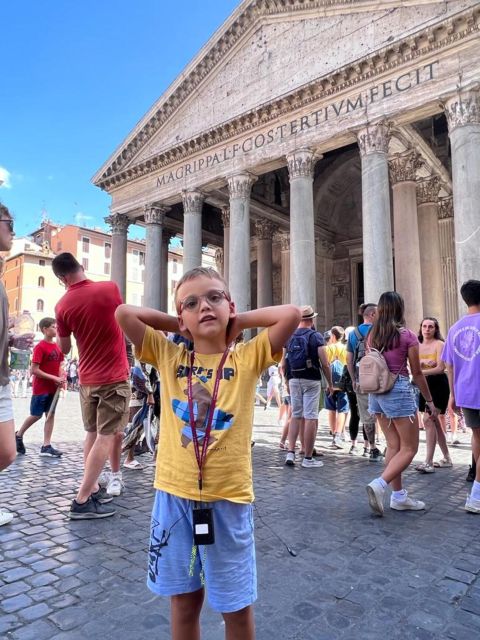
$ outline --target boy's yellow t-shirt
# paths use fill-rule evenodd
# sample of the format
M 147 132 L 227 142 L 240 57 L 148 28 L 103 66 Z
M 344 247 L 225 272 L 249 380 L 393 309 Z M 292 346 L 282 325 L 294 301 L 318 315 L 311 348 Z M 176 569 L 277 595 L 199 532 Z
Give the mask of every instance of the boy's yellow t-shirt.
M 203 468 L 203 488 L 200 496 L 198 484 L 198 467 L 194 451 L 190 426 L 187 393 L 187 375 L 190 364 L 190 354 L 183 344 L 177 345 L 167 339 L 162 333 L 147 326 L 141 352 L 136 354 L 138 359 L 154 366 L 159 371 L 161 387 L 161 402 L 160 435 L 154 484 L 155 488 L 183 498 L 207 502 L 223 499 L 239 503 L 251 503 L 254 498 L 253 493 L 251 455 L 251 440 L 253 421 L 255 389 L 260 374 L 269 365 L 280 360 L 281 353 L 272 355 L 267 329 L 263 331 L 250 341 L 236 345 L 228 355 L 224 366 L 212 423 L 209 446 Z M 202 435 L 206 423 L 218 365 L 223 354 L 196 354 L 192 382 L 194 413 L 196 418 L 200 452 L 202 448 Z M 198 414 L 203 426 L 201 430 L 198 426 Z

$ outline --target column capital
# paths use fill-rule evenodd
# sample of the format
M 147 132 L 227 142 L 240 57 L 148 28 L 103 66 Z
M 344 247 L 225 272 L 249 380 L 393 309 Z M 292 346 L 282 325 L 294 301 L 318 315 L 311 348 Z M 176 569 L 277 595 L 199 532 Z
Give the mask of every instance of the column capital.
M 324 255 L 324 257 L 328 257 L 330 258 L 334 256 L 336 246 L 335 243 L 334 243 L 327 239 L 323 238 L 317 238 L 316 241 L 321 249 L 321 251 Z
M 389 160 L 389 166 L 390 178 L 393 185 L 401 182 L 416 181 L 416 171 L 423 163 L 420 154 L 412 149 L 403 153 L 399 153 L 392 156 Z
M 280 243 L 281 252 L 282 251 L 289 251 L 290 249 L 290 233 L 285 231 L 281 231 L 283 232 L 277 232 L 275 235 L 274 239 Z
M 247 172 L 241 172 L 227 178 L 230 198 L 250 198 L 251 188 L 253 184 L 258 178 Z
M 314 167 L 317 160 L 321 159 L 322 156 L 315 154 L 315 152 L 307 148 L 301 148 L 287 154 L 286 157 L 288 165 L 289 176 L 290 180 L 300 177 L 304 177 L 313 178 Z
M 201 191 L 197 190 L 182 190 L 182 199 L 184 210 L 184 214 L 201 214 L 205 195 Z
M 428 178 L 417 181 L 417 205 L 430 204 L 428 203 L 438 204 L 438 195 L 441 188 L 441 182 L 439 177 L 434 175 Z
M 144 220 L 147 225 L 163 225 L 165 215 L 169 208 L 156 203 L 144 205 Z
M 271 221 L 264 218 L 260 218 L 255 220 L 255 232 L 257 239 L 262 240 L 272 240 L 275 226 Z
M 460 91 L 445 101 L 443 105 L 448 124 L 449 133 L 459 127 L 470 124 L 480 124 L 480 90 L 476 89 Z
M 370 154 L 377 153 L 388 154 L 388 147 L 391 136 L 391 127 L 390 123 L 384 121 L 375 124 L 371 124 L 357 131 L 357 140 L 361 156 L 363 157 Z
M 227 205 L 221 207 L 221 213 L 222 223 L 224 228 L 229 228 L 230 226 L 230 207 Z
M 446 219 L 454 217 L 453 202 L 453 196 L 449 196 L 439 200 L 438 215 L 438 219 Z
M 105 222 L 111 227 L 112 234 L 118 234 L 127 235 L 128 227 L 132 222 L 128 216 L 128 215 L 121 213 L 112 213 L 112 214 L 104 218 Z

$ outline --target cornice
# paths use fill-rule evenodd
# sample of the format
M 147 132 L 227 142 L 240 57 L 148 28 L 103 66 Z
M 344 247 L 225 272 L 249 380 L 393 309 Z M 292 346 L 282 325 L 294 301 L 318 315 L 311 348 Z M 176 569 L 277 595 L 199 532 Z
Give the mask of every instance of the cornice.
M 305 9 L 306 1 L 294 0 L 257 0 L 246 8 L 225 32 L 130 141 L 126 144 L 105 172 L 94 177 L 94 183 L 102 189 L 107 190 L 152 173 L 171 164 L 242 134 L 269 123 L 296 110 L 354 87 L 416 59 L 442 49 L 480 30 L 480 6 L 473 7 L 406 37 L 357 61 L 349 63 L 325 76 L 298 88 L 294 91 L 236 117 L 132 166 L 126 166 L 196 88 L 235 45 L 259 16 L 268 15 L 266 7 L 280 4 L 288 6 L 288 10 L 300 9 L 300 4 Z M 308 6 L 313 7 L 316 3 L 323 8 L 330 3 L 326 0 L 308 0 Z M 353 4 L 354 0 L 344 0 L 343 4 Z

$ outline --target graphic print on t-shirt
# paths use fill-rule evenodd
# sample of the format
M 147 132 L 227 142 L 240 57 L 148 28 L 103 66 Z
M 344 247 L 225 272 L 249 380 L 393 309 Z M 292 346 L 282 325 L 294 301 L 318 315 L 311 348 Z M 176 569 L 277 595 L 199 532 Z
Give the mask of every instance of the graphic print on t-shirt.
M 465 361 L 470 362 L 480 355 L 480 330 L 474 326 L 465 326 L 458 329 L 453 336 L 452 342 L 455 353 Z
M 195 382 L 192 387 L 193 410 L 195 421 L 195 426 L 199 443 L 202 444 L 205 434 L 212 398 L 208 389 L 199 382 Z M 175 415 L 180 419 L 184 426 L 181 431 L 181 441 L 182 447 L 186 448 L 193 441 L 190 419 L 188 400 L 172 399 L 172 408 Z M 233 414 L 228 413 L 217 407 L 214 410 L 211 427 L 212 431 L 219 431 L 228 429 L 232 426 L 234 417 Z M 210 433 L 208 445 L 209 446 L 218 440 Z M 187 388 L 183 391 L 187 396 Z

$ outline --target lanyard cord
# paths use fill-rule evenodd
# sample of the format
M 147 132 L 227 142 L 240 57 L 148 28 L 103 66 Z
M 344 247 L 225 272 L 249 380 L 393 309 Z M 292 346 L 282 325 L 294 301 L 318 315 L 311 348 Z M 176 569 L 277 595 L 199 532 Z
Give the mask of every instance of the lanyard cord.
M 203 484 L 202 470 L 205 463 L 212 422 L 218 394 L 219 386 L 223 371 L 223 367 L 228 356 L 229 352 L 229 347 L 227 347 L 218 366 L 213 390 L 203 442 L 201 452 L 200 450 L 193 404 L 192 378 L 193 366 L 196 352 L 192 351 L 190 357 L 190 366 L 187 377 L 187 386 L 189 415 L 190 425 L 195 455 L 199 471 L 198 476 L 198 483 L 199 491 L 202 492 Z

